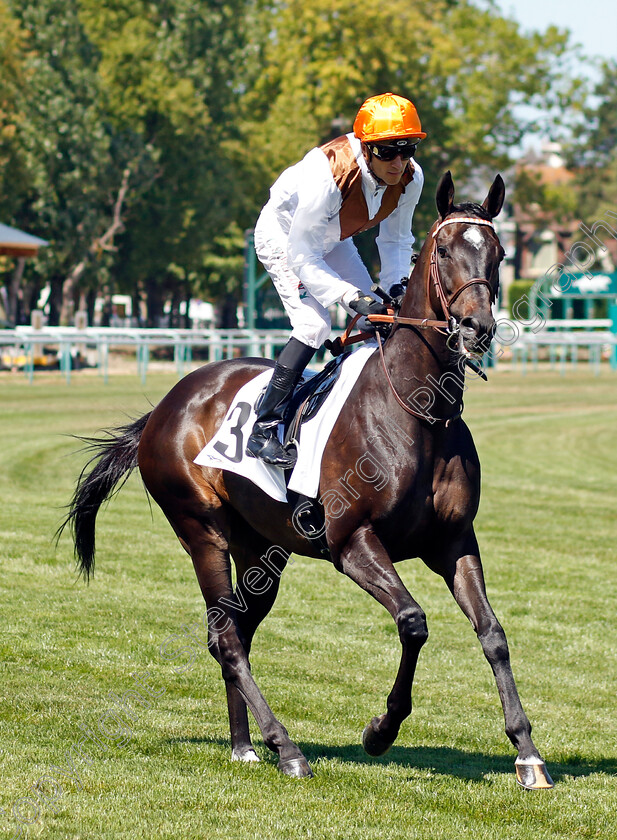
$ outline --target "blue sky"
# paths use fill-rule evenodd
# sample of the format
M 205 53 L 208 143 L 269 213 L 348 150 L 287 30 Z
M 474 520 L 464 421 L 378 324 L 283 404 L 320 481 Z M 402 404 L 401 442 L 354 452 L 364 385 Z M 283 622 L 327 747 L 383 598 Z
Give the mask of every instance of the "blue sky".
M 497 0 L 497 5 L 503 13 L 519 22 L 524 30 L 544 30 L 551 24 L 568 29 L 572 32 L 572 40 L 581 44 L 585 53 L 590 56 L 599 56 L 605 58 L 617 58 L 617 3 L 613 0 L 547 0 Z

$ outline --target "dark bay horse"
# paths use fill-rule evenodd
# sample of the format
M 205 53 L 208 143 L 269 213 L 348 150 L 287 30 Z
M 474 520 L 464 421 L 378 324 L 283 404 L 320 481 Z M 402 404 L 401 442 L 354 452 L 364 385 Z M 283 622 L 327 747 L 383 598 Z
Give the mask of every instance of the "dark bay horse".
M 410 714 L 412 685 L 419 653 L 428 636 L 425 614 L 404 585 L 393 564 L 418 556 L 443 579 L 473 627 L 495 677 L 503 709 L 506 733 L 517 751 L 517 781 L 526 788 L 550 788 L 553 784 L 531 736 L 531 726 L 521 704 L 512 674 L 506 637 L 487 599 L 474 523 L 480 497 L 480 466 L 471 435 L 462 419 L 463 359 L 482 356 L 495 326 L 491 306 L 497 294 L 499 265 L 504 255 L 492 222 L 503 206 L 504 183 L 497 175 L 483 204 L 454 204 L 454 186 L 449 172 L 442 177 L 435 197 L 440 218 L 433 225 L 410 277 L 398 316 L 382 351 L 370 357 L 341 412 L 324 451 L 320 483 L 330 561 L 387 609 L 396 623 L 402 646 L 400 665 L 384 713 L 368 722 L 362 744 L 370 755 L 384 754 L 397 737 L 402 721 Z M 208 609 L 209 650 L 220 665 L 227 692 L 233 760 L 257 761 L 250 739 L 247 708 L 252 712 L 267 746 L 278 754 L 278 767 L 296 778 L 313 775 L 308 762 L 271 710 L 250 672 L 249 655 L 253 634 L 274 603 L 281 573 L 291 552 L 315 558 L 321 554 L 294 520 L 293 508 L 266 495 L 247 480 L 230 472 L 195 465 L 194 458 L 214 435 L 238 389 L 273 363 L 259 359 L 238 359 L 209 364 L 183 378 L 150 413 L 93 444 L 96 451 L 80 477 L 66 522 L 73 528 L 76 555 L 82 572 L 88 577 L 94 566 L 95 520 L 100 506 L 137 465 L 148 491 L 159 504 L 192 561 Z M 234 432 L 242 448 L 249 432 L 239 421 Z M 231 559 L 236 567 L 236 587 L 232 583 Z

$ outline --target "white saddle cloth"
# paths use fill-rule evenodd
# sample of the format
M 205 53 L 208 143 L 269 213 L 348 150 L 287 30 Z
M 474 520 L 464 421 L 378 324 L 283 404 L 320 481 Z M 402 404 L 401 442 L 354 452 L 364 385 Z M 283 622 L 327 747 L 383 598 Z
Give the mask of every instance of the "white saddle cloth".
M 256 418 L 254 407 L 257 398 L 272 376 L 273 369 L 263 372 L 242 387 L 235 397 L 222 424 L 216 434 L 195 459 L 196 464 L 233 472 L 250 480 L 275 500 L 287 502 L 287 494 L 283 470 L 246 455 L 246 443 Z M 315 416 L 303 424 L 298 451 L 298 459 L 288 484 L 289 490 L 317 499 L 318 493 L 322 455 L 337 417 L 367 361 L 376 349 L 375 342 L 370 342 L 357 349 L 343 362 L 340 375 Z M 278 436 L 282 441 L 282 425 Z

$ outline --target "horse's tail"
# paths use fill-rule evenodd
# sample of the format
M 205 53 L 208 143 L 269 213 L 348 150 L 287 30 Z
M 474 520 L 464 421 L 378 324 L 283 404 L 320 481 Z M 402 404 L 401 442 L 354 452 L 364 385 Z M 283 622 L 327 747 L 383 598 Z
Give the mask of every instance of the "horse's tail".
M 86 450 L 94 453 L 81 471 L 73 497 L 69 506 L 69 513 L 58 529 L 56 536 L 57 540 L 68 524 L 74 540 L 74 551 L 79 571 L 87 580 L 93 572 L 95 559 L 95 527 L 97 514 L 101 505 L 119 491 L 137 465 L 137 452 L 142 433 L 151 412 L 126 425 L 107 430 L 102 438 L 81 438 L 87 443 Z

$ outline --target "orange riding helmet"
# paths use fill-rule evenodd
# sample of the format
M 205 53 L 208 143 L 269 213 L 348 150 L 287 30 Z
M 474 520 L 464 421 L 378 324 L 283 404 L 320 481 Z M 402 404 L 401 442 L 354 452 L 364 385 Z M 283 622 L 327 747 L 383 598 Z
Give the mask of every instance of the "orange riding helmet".
M 368 142 L 400 138 L 413 138 L 424 139 L 427 135 L 422 131 L 420 121 L 415 107 L 412 102 L 391 92 L 371 97 L 365 101 L 359 110 L 354 122 L 353 129 L 355 136 L 363 142 Z

